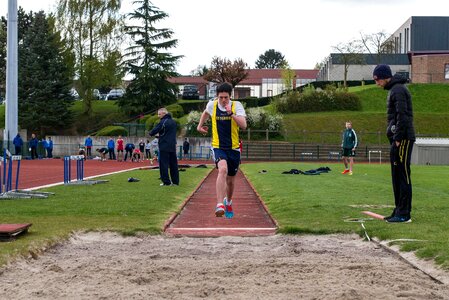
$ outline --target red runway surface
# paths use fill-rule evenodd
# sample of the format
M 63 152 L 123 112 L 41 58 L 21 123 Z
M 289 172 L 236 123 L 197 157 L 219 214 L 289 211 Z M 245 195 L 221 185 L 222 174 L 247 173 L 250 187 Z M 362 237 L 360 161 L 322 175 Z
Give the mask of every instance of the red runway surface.
M 20 168 L 18 189 L 29 189 L 51 184 L 63 183 L 64 179 L 64 175 L 63 159 L 42 159 L 40 160 L 22 160 Z M 148 160 L 141 162 L 130 162 L 132 161 L 120 162 L 114 161 L 86 160 L 84 164 L 84 178 L 106 174 L 121 171 L 151 166 Z M 71 160 L 71 178 L 76 180 L 76 162 Z M 17 166 L 17 162 L 14 160 L 13 169 L 13 173 L 12 188 L 15 189 L 15 182 Z M 204 163 L 206 162 L 188 161 L 180 161 L 179 164 L 185 164 Z M 155 162 L 155 166 L 157 166 L 157 162 Z M 3 168 L 2 170 L 2 177 L 3 175 Z
M 215 185 L 218 172 L 215 168 L 206 178 L 199 187 L 188 200 L 181 212 L 168 226 L 165 232 L 169 235 L 206 236 L 250 236 L 271 235 L 275 234 L 277 227 L 275 223 L 267 212 L 259 197 L 250 184 L 240 171 L 236 175 L 233 205 L 235 215 L 231 220 L 224 217 L 216 217 L 214 211 L 215 211 L 216 201 Z

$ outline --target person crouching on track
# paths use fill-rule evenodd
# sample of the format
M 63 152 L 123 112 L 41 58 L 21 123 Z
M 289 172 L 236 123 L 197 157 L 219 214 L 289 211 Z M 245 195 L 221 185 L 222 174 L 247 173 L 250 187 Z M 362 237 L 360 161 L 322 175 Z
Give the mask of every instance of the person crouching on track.
M 133 152 L 131 160 L 133 162 L 141 162 L 142 160 L 142 152 L 140 151 L 141 150 L 136 148 L 136 149 L 133 150 Z
M 106 161 L 106 156 L 109 152 L 108 148 L 104 148 L 105 147 L 101 148 L 97 148 L 96 150 L 99 154 L 100 152 L 101 160 L 102 161 Z
M 78 155 L 83 155 L 85 161 L 86 159 L 86 153 L 85 148 L 81 147 L 78 152 Z

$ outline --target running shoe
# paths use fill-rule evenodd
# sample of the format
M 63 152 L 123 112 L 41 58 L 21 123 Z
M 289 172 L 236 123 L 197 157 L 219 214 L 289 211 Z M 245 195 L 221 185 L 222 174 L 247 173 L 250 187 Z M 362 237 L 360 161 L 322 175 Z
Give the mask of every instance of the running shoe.
M 345 169 L 342 173 L 341 171 L 341 174 L 345 174 L 350 172 L 349 169 Z
M 353 172 L 351 171 L 347 174 L 351 176 L 353 175 Z
M 222 217 L 225 213 L 225 207 L 222 203 L 218 203 L 216 207 L 215 212 L 216 217 Z
M 232 200 L 228 200 L 226 197 L 223 202 L 225 209 L 225 217 L 231 219 L 229 218 L 233 218 L 234 214 L 232 206 Z
M 393 216 L 395 217 L 388 218 L 386 221 L 386 222 L 391 223 L 408 223 L 412 222 L 412 221 L 410 217 L 400 216 Z

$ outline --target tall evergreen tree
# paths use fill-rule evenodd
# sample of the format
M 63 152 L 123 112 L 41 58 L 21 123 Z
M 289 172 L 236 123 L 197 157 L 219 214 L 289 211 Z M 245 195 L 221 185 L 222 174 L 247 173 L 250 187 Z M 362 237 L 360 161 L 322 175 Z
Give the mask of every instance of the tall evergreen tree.
M 19 123 L 21 127 L 38 133 L 42 136 L 46 134 L 53 134 L 71 125 L 73 120 L 72 115 L 69 109 L 73 102 L 70 93 L 70 88 L 72 81 L 72 74 L 66 63 L 68 58 L 58 33 L 54 32 L 51 20 L 41 11 L 33 15 L 31 21 L 31 25 L 24 35 L 23 42 L 19 46 L 19 85 L 18 89 L 19 95 Z
M 132 3 L 138 5 L 137 9 L 129 15 L 129 18 L 139 24 L 126 27 L 126 32 L 133 41 L 133 45 L 128 48 L 126 56 L 126 63 L 128 71 L 134 77 L 127 88 L 127 92 L 124 98 L 118 100 L 118 105 L 124 109 L 128 114 L 135 114 L 153 110 L 159 107 L 176 102 L 177 86 L 171 83 L 167 79 L 178 75 L 175 71 L 176 64 L 182 56 L 175 56 L 167 51 L 171 48 L 176 47 L 178 40 L 172 39 L 173 31 L 166 28 L 158 29 L 155 24 L 169 16 L 167 14 L 156 7 L 148 0 L 137 0 Z
M 288 63 L 285 59 L 285 56 L 281 54 L 283 53 L 277 51 L 273 49 L 268 49 L 270 50 L 265 51 L 265 53 L 260 55 L 258 59 L 255 63 L 255 68 L 260 69 L 276 69 L 285 67 Z
M 1 16 L 0 25 L 0 83 L 6 82 L 6 66 L 7 44 L 7 20 L 5 16 Z M 18 43 L 21 44 L 23 40 L 24 35 L 30 26 L 31 20 L 33 14 L 32 12 L 26 13 L 21 6 L 18 10 L 18 25 L 17 23 L 18 31 Z M 5 95 L 5 87 L 0 84 L 0 94 Z

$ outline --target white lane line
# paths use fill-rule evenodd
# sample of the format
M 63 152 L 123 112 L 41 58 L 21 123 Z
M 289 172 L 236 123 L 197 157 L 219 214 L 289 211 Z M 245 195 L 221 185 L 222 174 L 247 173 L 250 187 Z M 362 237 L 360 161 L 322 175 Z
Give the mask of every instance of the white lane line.
M 275 227 L 261 228 L 227 228 L 229 227 L 223 228 L 181 228 L 173 227 L 171 228 L 169 227 L 170 230 L 193 231 L 199 231 L 208 230 L 212 231 L 225 230 L 231 230 L 246 231 L 250 230 L 251 231 L 272 230 L 276 230 L 276 228 Z

